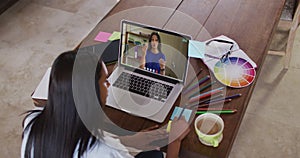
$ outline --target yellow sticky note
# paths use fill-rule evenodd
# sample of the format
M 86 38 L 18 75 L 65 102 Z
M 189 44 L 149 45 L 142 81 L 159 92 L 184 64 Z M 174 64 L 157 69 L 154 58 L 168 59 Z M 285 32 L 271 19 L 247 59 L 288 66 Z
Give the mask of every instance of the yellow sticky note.
M 171 125 L 172 121 L 170 120 L 169 120 L 166 130 L 168 133 L 169 133 L 171 129 Z
M 120 39 L 121 35 L 121 33 L 120 32 L 114 31 L 110 37 L 109 36 L 109 41 L 112 41 Z

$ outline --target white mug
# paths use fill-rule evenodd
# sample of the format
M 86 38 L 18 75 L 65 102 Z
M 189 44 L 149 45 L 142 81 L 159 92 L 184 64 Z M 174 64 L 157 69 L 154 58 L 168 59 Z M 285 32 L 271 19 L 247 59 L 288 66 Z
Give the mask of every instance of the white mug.
M 201 143 L 208 146 L 218 147 L 219 143 L 222 141 L 223 135 L 224 123 L 221 117 L 215 114 L 211 113 L 204 113 L 206 114 L 199 115 L 196 119 L 194 123 L 195 130 Z

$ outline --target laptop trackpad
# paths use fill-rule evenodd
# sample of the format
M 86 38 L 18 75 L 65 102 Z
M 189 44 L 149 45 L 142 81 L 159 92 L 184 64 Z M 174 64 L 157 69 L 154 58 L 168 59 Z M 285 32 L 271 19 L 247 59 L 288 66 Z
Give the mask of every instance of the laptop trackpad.
M 131 100 L 138 105 L 143 106 L 144 106 L 150 103 L 151 101 L 151 99 L 150 98 L 142 97 L 136 95 L 131 93 L 130 96 Z
M 153 115 L 157 113 L 163 107 L 163 103 L 162 105 L 161 102 L 156 101 L 156 100 L 145 97 L 140 96 L 135 94 L 130 93 L 126 95 L 123 95 L 119 102 L 119 107 L 131 114 L 140 116 L 145 117 Z

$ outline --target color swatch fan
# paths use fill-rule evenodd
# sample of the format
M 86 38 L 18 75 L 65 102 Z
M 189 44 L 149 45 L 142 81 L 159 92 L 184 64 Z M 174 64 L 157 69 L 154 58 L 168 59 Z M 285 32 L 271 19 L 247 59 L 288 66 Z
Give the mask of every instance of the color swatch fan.
M 240 88 L 245 87 L 251 84 L 255 78 L 256 72 L 253 66 L 246 60 L 242 58 L 236 57 L 230 57 L 224 62 L 219 61 L 215 64 L 214 69 L 214 74 L 217 80 L 221 82 L 223 84 L 230 87 L 236 88 Z

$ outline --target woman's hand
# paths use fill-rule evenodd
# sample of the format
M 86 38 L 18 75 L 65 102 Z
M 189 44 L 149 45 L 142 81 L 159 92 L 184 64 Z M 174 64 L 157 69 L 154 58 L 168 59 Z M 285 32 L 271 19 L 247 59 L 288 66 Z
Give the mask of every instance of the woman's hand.
M 140 68 L 144 69 L 146 60 L 145 57 L 146 59 L 146 53 L 148 48 L 148 44 L 144 44 L 142 48 L 142 55 L 140 61 Z
M 143 54 L 142 55 L 144 58 L 146 56 L 146 52 L 148 48 L 148 44 L 144 43 L 146 44 L 143 44 L 142 51 Z
M 181 142 L 190 131 L 190 129 L 189 125 L 184 118 L 185 117 L 180 117 L 182 118 L 178 120 L 178 119 L 179 118 L 175 117 L 172 122 L 171 125 L 171 129 L 169 135 L 169 141 L 170 143 L 174 141 L 178 141 Z
M 165 69 L 166 61 L 164 59 L 160 58 L 159 61 L 160 67 L 161 69 Z
M 161 70 L 160 74 L 165 75 L 165 69 L 166 61 L 165 60 L 161 58 L 160 60 L 159 58 L 160 70 Z

